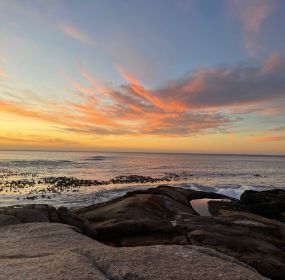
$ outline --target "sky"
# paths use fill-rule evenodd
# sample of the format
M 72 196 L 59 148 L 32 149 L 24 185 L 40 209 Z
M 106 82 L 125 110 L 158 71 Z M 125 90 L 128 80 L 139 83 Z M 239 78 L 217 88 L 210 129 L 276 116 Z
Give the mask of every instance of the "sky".
M 0 0 L 0 150 L 35 150 L 82 150 L 171 152 L 270 154 L 285 155 L 285 1 L 281 0 L 87 0 Z

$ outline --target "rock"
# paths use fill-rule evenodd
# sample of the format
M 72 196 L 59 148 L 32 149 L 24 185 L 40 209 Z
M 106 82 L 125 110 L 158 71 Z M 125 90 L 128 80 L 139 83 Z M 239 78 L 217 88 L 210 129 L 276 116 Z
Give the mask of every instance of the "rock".
M 60 207 L 57 211 L 57 209 L 49 205 L 41 204 L 28 204 L 26 205 L 18 205 L 2 208 L 0 208 L 0 226 L 5 225 L 20 223 L 31 223 L 46 222 L 63 223 L 71 225 L 77 227 L 82 233 L 94 238 L 96 238 L 96 232 L 90 225 L 89 221 L 71 212 L 65 207 Z
M 285 228 L 284 224 L 252 214 L 237 212 L 223 211 L 224 216 L 216 217 L 193 217 L 190 222 L 186 225 L 187 229 L 187 238 L 190 244 L 202 246 L 215 249 L 246 263 L 256 269 L 262 274 L 272 279 L 284 279 L 285 271 Z
M 162 186 L 154 189 L 136 191 L 127 193 L 125 196 L 106 202 L 89 206 L 76 210 L 75 213 L 88 220 L 97 233 L 96 239 L 105 243 L 118 246 L 129 246 L 163 244 L 185 244 L 185 234 L 183 231 L 177 232 L 178 224 L 182 229 L 184 224 L 197 214 L 192 208 L 189 201 L 193 199 L 206 198 L 221 199 L 226 197 L 222 195 L 208 192 L 201 192 L 179 188 L 175 188 L 168 186 Z
M 18 219 L 21 223 L 42 222 L 58 222 L 58 219 L 56 213 L 56 209 L 53 207 L 48 205 L 40 204 L 29 204 L 27 205 L 17 205 L 8 207 L 0 208 L 0 214 L 8 215 L 13 216 Z
M 14 216 L 15 217 L 23 223 L 42 222 L 49 222 L 49 219 L 47 215 L 41 211 L 39 211 L 35 209 L 30 209 L 26 208 L 22 207 L 24 208 L 15 208 L 7 209 L 5 213 L 8 215 Z
M 2 226 L 16 224 L 20 223 L 19 219 L 18 219 L 15 217 L 10 215 L 6 215 L 0 214 L 0 226 Z
M 241 204 L 246 205 L 249 211 L 265 217 L 279 220 L 285 223 L 285 217 L 284 219 L 285 211 L 285 190 L 279 189 L 270 190 L 259 192 L 248 190 L 244 192 L 241 196 L 240 200 Z
M 97 233 L 95 229 L 94 230 L 89 222 L 89 221 L 71 212 L 66 208 L 64 207 L 60 207 L 57 211 L 57 216 L 59 217 L 59 221 L 62 223 L 66 224 L 71 225 L 78 228 L 82 233 L 89 236 L 93 238 L 95 238 L 97 237 Z
M 78 233 L 74 228 L 68 225 L 53 223 L 22 224 L 0 227 L 0 279 L 26 280 L 39 279 L 43 280 L 50 279 L 88 280 L 89 279 L 104 280 L 108 279 L 127 280 L 135 279 L 140 280 L 166 280 L 171 279 L 184 280 L 188 279 L 195 280 L 220 280 L 224 279 L 239 280 L 245 279 L 250 280 L 265 280 L 266 278 L 257 273 L 254 269 L 235 259 L 227 256 L 214 250 L 195 246 L 174 245 L 170 246 L 155 246 L 120 248 L 106 246 Z
M 123 197 L 107 202 L 86 207 L 74 212 L 88 220 L 97 233 L 96 239 L 107 244 L 115 246 L 136 246 L 164 244 L 197 245 L 212 248 L 238 259 L 257 269 L 260 273 L 273 279 L 284 279 L 285 271 L 285 224 L 249 212 L 247 205 L 218 194 L 194 191 L 185 189 L 164 186 L 159 188 L 128 193 Z M 212 216 L 208 217 L 199 216 L 190 205 L 190 199 L 228 199 L 209 202 L 209 210 Z
M 281 206 L 276 207 L 272 210 L 268 208 L 268 213 L 263 209 L 260 214 L 260 205 L 275 205 L 283 201 L 283 192 L 279 190 L 261 193 L 251 192 L 244 195 L 241 201 L 229 198 L 219 194 L 189 190 L 181 188 L 175 188 L 168 186 L 162 186 L 153 189 L 131 192 L 122 197 L 106 202 L 82 208 L 72 212 L 63 207 L 56 209 L 50 206 L 33 204 L 22 206 L 16 206 L 4 208 L 0 208 L 0 225 L 20 223 L 57 222 L 72 225 L 74 229 L 108 245 L 121 247 L 120 252 L 124 252 L 122 247 L 126 246 L 131 247 L 137 246 L 168 245 L 173 248 L 181 248 L 185 245 L 192 245 L 206 247 L 221 252 L 253 267 L 266 277 L 277 280 L 284 279 L 285 271 L 285 225 L 280 217 L 285 217 Z M 207 202 L 206 207 L 210 216 L 200 216 L 198 210 L 190 205 L 196 198 Z M 137 279 L 132 270 L 125 279 Z M 111 250 L 120 250 L 117 248 L 107 247 Z M 281 220 L 268 219 L 268 216 Z M 145 252 L 141 248 L 139 252 Z M 147 277 L 141 279 L 152 279 Z

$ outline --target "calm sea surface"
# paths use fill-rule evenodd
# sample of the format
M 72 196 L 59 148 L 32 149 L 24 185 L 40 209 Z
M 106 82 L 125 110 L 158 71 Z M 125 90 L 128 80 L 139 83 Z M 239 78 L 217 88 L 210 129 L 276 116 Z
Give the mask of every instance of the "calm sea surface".
M 140 188 L 147 188 L 163 184 L 168 184 L 192 189 L 205 190 L 223 193 L 230 196 L 238 198 L 243 191 L 247 189 L 261 190 L 275 188 L 285 188 L 285 157 L 279 156 L 255 156 L 221 155 L 173 154 L 127 153 L 81 152 L 0 151 L 0 206 L 24 203 L 40 203 L 44 202 L 55 205 L 78 206 L 99 202 L 121 195 L 130 190 Z M 138 179 L 133 175 L 140 175 L 142 179 Z M 73 180 L 66 183 L 71 178 Z

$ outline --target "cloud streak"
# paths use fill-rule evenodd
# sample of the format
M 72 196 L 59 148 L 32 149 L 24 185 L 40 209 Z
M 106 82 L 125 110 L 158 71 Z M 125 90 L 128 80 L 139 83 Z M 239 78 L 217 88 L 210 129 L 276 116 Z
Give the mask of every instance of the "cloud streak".
M 285 136 L 284 135 L 278 136 L 262 136 L 254 137 L 250 138 L 255 142 L 260 143 L 267 143 L 283 141 L 285 140 Z
M 96 45 L 96 43 L 93 37 L 87 33 L 79 29 L 75 26 L 71 24 L 66 23 L 62 23 L 60 26 L 60 30 L 67 36 L 72 39 L 77 41 L 85 45 L 94 46 Z

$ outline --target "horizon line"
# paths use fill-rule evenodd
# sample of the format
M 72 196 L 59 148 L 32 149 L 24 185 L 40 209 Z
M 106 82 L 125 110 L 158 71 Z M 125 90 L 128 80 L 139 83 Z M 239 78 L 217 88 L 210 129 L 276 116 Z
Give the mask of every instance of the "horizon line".
M 266 156 L 281 157 L 285 157 L 285 154 L 262 154 L 232 153 L 220 153 L 200 152 L 168 152 L 140 151 L 119 151 L 91 150 L 58 150 L 38 149 L 0 149 L 1 152 L 53 152 L 74 152 L 78 153 L 80 152 L 109 153 L 129 153 L 150 154 L 179 154 L 200 155 L 211 155 L 232 156 Z

